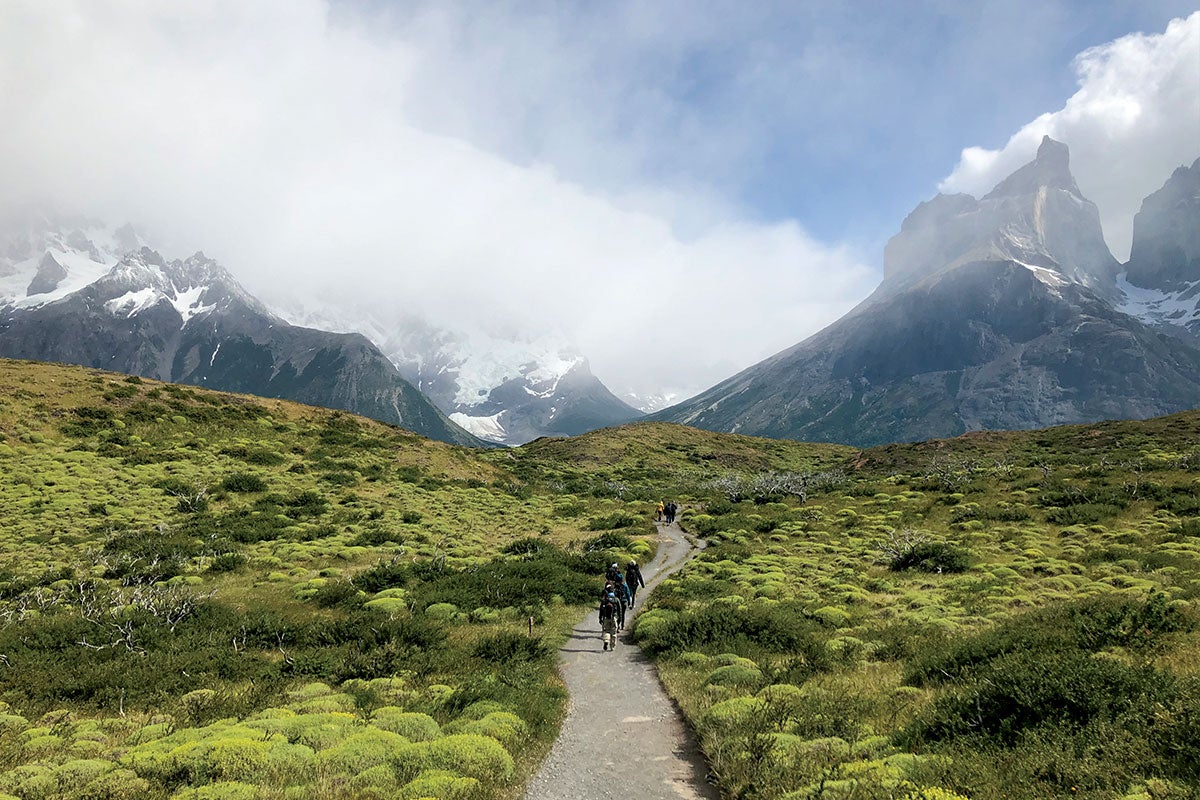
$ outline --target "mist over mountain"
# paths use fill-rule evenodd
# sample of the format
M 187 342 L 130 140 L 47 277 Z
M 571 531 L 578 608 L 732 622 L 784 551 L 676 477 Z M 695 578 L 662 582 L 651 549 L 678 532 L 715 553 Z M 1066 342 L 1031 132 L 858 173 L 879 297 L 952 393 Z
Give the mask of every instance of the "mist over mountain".
M 311 299 L 294 299 L 282 314 L 322 329 L 361 332 L 378 345 L 405 378 L 457 424 L 486 441 L 508 445 L 522 444 L 542 436 L 568 436 L 631 421 L 643 413 L 615 396 L 591 371 L 586 357 L 561 334 L 508 330 L 498 332 L 464 319 L 457 330 L 434 324 L 421 315 L 404 312 L 354 311 Z
M 401 426 L 428 437 L 466 445 L 480 445 L 479 440 L 451 422 L 403 378 L 383 354 L 362 335 L 332 333 L 288 324 L 243 289 L 223 266 L 199 253 L 184 260 L 168 260 L 144 245 L 130 227 L 112 231 L 93 221 L 33 216 L 8 227 L 0 244 L 0 356 L 77 364 L 212 388 L 280 398 L 350 411 Z
M 1023 429 L 1111 418 L 1142 418 L 1195 407 L 1200 401 L 1200 350 L 1186 332 L 1195 321 L 1198 274 L 1193 237 L 1200 226 L 1192 169 L 1182 169 L 1143 205 L 1127 277 L 1106 247 L 1095 206 L 1082 196 L 1070 171 L 1067 146 L 1045 137 L 1036 157 L 979 199 L 964 194 L 938 196 L 914 209 L 885 248 L 885 278 L 874 293 L 841 319 L 801 343 L 739 373 L 694 398 L 651 417 L 713 430 L 863 445 L 951 436 L 978 429 Z

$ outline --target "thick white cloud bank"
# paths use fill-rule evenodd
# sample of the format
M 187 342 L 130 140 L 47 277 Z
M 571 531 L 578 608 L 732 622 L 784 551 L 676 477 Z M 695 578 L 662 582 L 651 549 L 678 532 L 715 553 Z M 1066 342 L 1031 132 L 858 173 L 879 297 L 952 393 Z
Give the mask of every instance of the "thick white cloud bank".
M 8 0 L 0 23 L 0 205 L 10 209 L 35 199 L 65 210 L 141 225 L 174 256 L 202 247 L 269 303 L 286 295 L 341 299 L 352 306 L 416 309 L 436 322 L 563 331 L 590 357 L 594 371 L 615 390 L 696 390 L 797 341 L 838 316 L 870 290 L 878 275 L 844 250 L 814 241 L 796 223 L 755 224 L 705 198 L 651 185 L 623 187 L 619 197 L 569 182 L 544 165 L 510 163 L 469 143 L 419 130 L 406 113 L 408 98 L 438 90 L 418 83 L 415 45 L 368 30 L 352 17 L 335 17 L 320 0 L 227 0 L 162 3 L 150 0 Z M 677 232 L 679 220 L 698 220 L 686 238 Z
M 1044 134 L 1069 144 L 1073 171 L 1083 194 L 1098 205 L 1106 238 L 1114 256 L 1123 261 L 1129 257 L 1133 218 L 1143 198 L 1159 188 L 1175 168 L 1192 163 L 1200 154 L 1200 11 L 1184 19 L 1175 19 L 1162 34 L 1132 34 L 1080 53 L 1073 64 L 1079 77 L 1079 89 L 1059 111 L 1043 114 L 1019 130 L 997 151 L 974 146 L 963 150 L 959 164 L 939 188 L 944 192 L 963 192 L 980 196 L 1033 156 Z

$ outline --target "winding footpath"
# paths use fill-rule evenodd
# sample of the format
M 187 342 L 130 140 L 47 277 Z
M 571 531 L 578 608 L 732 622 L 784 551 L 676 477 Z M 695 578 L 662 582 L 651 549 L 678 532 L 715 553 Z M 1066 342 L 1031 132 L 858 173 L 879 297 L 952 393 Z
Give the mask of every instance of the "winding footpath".
M 704 780 L 705 764 L 684 722 L 660 684 L 655 667 L 630 639 L 630 615 L 615 651 L 604 652 L 594 609 L 578 624 L 560 654 L 560 671 L 570 696 L 568 714 L 560 734 L 544 764 L 529 784 L 524 800 L 715 800 L 719 793 Z M 680 567 L 698 551 L 676 524 L 659 526 L 658 552 L 654 561 L 642 569 L 648 586 L 638 592 L 636 614 L 655 585 Z

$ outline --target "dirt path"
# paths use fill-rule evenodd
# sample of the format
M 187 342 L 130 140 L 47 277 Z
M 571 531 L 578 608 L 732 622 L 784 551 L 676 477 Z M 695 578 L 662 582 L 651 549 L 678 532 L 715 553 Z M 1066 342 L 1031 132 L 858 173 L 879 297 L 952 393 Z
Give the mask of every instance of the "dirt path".
M 596 612 L 592 611 L 578 624 L 561 652 L 561 673 L 571 697 L 567 716 L 560 735 L 543 765 L 530 783 L 524 800 L 716 800 L 719 794 L 704 781 L 705 765 L 686 727 L 660 685 L 655 668 L 629 638 L 630 618 L 614 652 L 603 652 Z M 697 552 L 677 524 L 659 526 L 658 555 L 643 571 L 648 586 L 639 592 L 634 612 L 640 610 L 650 589 Z

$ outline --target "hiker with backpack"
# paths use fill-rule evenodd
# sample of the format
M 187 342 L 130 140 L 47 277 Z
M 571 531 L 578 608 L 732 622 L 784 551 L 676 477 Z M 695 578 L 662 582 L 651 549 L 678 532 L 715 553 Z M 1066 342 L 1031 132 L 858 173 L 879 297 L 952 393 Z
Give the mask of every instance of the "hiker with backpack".
M 645 582 L 641 572 L 636 561 L 631 560 L 626 567 L 624 577 L 626 586 L 630 596 L 629 606 L 633 607 L 639 585 L 644 588 Z
M 618 615 L 618 629 L 623 630 L 624 628 L 627 609 L 632 603 L 632 599 L 628 588 L 622 575 L 619 575 L 614 585 L 614 591 L 620 604 Z
M 606 582 L 614 584 L 621 575 L 621 574 L 618 564 L 614 561 L 608 568 L 605 575 Z
M 617 628 L 620 604 L 614 591 L 609 591 L 602 596 L 599 608 L 599 622 L 601 626 L 604 651 L 614 650 L 617 642 Z
M 678 507 L 676 503 L 672 500 L 667 503 L 665 507 L 666 519 L 667 524 L 673 524 L 674 522 Z

